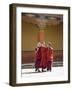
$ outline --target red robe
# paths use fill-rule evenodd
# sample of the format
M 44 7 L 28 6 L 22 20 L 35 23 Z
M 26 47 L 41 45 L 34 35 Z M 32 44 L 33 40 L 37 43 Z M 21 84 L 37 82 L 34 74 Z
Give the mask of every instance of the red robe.
M 52 47 L 48 47 L 46 50 L 48 51 L 46 51 L 47 53 L 47 68 L 51 70 L 53 59 L 53 48 Z
M 36 51 L 36 59 L 35 64 L 35 68 L 40 68 L 41 56 L 41 47 L 39 47 L 35 49 Z
M 47 67 L 47 63 L 46 54 L 46 47 L 41 47 L 41 60 L 40 67 L 43 68 L 43 69 Z
M 52 47 L 48 47 L 47 50 L 47 61 L 53 61 L 53 48 Z

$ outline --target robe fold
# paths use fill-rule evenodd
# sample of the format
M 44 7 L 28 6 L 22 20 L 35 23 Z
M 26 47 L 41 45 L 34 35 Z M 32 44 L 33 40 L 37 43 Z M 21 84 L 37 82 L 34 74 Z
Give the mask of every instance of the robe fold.
M 35 64 L 35 68 L 40 68 L 41 56 L 41 47 L 39 47 L 35 49 L 36 53 L 36 57 Z
M 46 50 L 48 51 L 46 51 L 47 53 L 47 68 L 51 70 L 53 59 L 53 48 L 52 47 L 48 47 Z
M 47 67 L 47 63 L 46 54 L 46 47 L 41 47 L 41 60 L 40 67 L 44 69 Z

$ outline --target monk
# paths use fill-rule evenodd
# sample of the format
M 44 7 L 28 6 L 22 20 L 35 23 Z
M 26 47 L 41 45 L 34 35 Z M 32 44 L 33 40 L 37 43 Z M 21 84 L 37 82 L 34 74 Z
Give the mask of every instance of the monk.
M 47 71 L 50 70 L 51 72 L 52 68 L 53 56 L 53 50 L 51 42 L 49 42 L 47 46 L 47 50 L 46 48 L 47 52 L 46 50 L 47 54 Z
M 44 72 L 44 70 L 47 66 L 46 53 L 46 49 L 45 42 L 41 42 L 41 60 L 40 67 L 42 68 L 42 72 Z
M 39 68 L 40 68 L 41 56 L 41 44 L 40 41 L 37 45 L 37 48 L 35 48 L 36 59 L 35 64 L 35 71 L 36 71 L 40 72 Z

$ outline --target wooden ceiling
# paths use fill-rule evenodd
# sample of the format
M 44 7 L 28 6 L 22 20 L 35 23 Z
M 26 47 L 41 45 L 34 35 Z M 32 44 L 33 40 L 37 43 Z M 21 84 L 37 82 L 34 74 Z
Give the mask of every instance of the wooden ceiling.
M 63 23 L 63 15 L 57 14 L 28 14 L 22 13 L 22 22 L 30 23 L 38 25 L 40 22 L 39 23 L 40 18 L 42 20 L 43 19 L 43 21 L 46 21 L 46 25 L 57 25 L 61 23 Z M 41 18 L 41 17 L 42 17 L 42 18 Z

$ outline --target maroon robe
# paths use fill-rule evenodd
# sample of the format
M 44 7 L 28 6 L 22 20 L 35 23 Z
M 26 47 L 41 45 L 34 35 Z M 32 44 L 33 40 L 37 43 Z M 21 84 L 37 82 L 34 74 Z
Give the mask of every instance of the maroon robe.
M 35 49 L 36 51 L 36 59 L 35 64 L 35 68 L 40 68 L 41 56 L 41 47 L 39 47 Z M 38 49 L 38 50 L 37 51 L 37 49 Z
M 46 53 L 47 51 L 47 68 L 51 70 L 53 59 L 53 48 L 52 47 L 48 47 Z
M 40 67 L 44 69 L 47 67 L 47 63 L 46 54 L 46 47 L 41 47 L 41 60 Z

